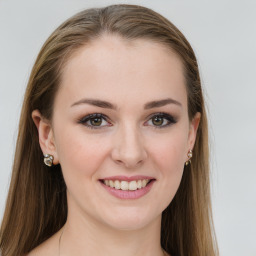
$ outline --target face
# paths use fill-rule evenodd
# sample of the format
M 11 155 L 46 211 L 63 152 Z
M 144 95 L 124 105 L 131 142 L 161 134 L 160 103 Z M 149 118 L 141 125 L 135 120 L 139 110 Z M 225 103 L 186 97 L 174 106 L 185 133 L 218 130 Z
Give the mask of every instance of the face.
M 187 154 L 194 144 L 199 117 L 189 122 L 187 104 L 187 97 L 182 63 L 177 56 L 163 45 L 145 40 L 128 41 L 116 36 L 105 35 L 88 45 L 81 48 L 73 55 L 65 66 L 60 87 L 55 100 L 51 127 L 41 119 L 38 124 L 41 147 L 44 153 L 51 153 L 54 157 L 54 164 L 60 163 L 67 187 L 68 206 L 69 216 L 82 216 L 88 218 L 97 223 L 117 229 L 128 230 L 141 228 L 160 218 L 162 212 L 172 200 L 179 186 L 183 172 L 184 164 L 188 158 Z M 140 188 L 139 180 L 147 180 L 141 183 L 149 182 L 144 188 Z M 34 112 L 33 120 L 40 119 L 40 114 Z M 117 189 L 119 185 L 124 189 L 130 186 L 130 190 Z M 117 186 L 112 189 L 108 186 Z

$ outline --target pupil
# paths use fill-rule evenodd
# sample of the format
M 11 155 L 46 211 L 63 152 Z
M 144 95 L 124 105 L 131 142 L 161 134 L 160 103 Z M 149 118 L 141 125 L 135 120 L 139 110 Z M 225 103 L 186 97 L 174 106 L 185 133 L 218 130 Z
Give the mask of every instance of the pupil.
M 156 117 L 153 119 L 153 123 L 157 125 L 161 125 L 163 122 L 163 118 L 161 117 Z
M 91 120 L 91 123 L 94 125 L 99 126 L 102 122 L 101 118 L 95 118 Z

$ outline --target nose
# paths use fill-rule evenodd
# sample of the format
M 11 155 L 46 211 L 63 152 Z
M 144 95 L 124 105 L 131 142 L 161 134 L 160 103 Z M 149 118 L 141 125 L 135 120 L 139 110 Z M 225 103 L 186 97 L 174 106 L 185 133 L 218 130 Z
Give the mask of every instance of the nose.
M 122 127 L 124 128 L 118 130 L 114 140 L 112 152 L 112 159 L 118 164 L 124 165 L 127 168 L 135 168 L 142 164 L 147 158 L 147 153 L 143 142 L 142 137 L 138 130 L 134 127 L 128 126 L 130 127 Z

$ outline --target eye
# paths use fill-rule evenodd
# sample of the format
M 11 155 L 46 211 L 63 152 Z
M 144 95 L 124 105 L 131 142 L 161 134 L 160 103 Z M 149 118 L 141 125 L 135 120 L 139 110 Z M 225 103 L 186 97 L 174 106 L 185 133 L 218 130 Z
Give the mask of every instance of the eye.
M 95 114 L 91 114 L 84 117 L 80 120 L 79 119 L 79 123 L 80 123 L 91 129 L 98 129 L 106 126 L 110 126 L 108 121 L 107 120 L 107 116 L 106 118 L 103 114 L 97 113 L 93 113 Z
M 158 113 L 151 116 L 151 117 L 149 121 L 148 121 L 150 126 L 151 125 L 155 128 L 164 128 L 173 124 L 177 122 L 175 118 L 172 116 L 166 113 Z

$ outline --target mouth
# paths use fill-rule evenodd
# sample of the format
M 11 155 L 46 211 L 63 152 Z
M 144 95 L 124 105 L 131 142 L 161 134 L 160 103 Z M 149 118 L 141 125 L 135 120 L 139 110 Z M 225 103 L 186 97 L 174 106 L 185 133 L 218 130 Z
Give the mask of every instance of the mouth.
M 116 190 L 131 191 L 141 190 L 142 189 L 148 186 L 154 181 L 157 179 L 145 179 L 133 180 L 127 181 L 127 180 L 109 179 L 101 179 L 100 182 L 106 186 Z

